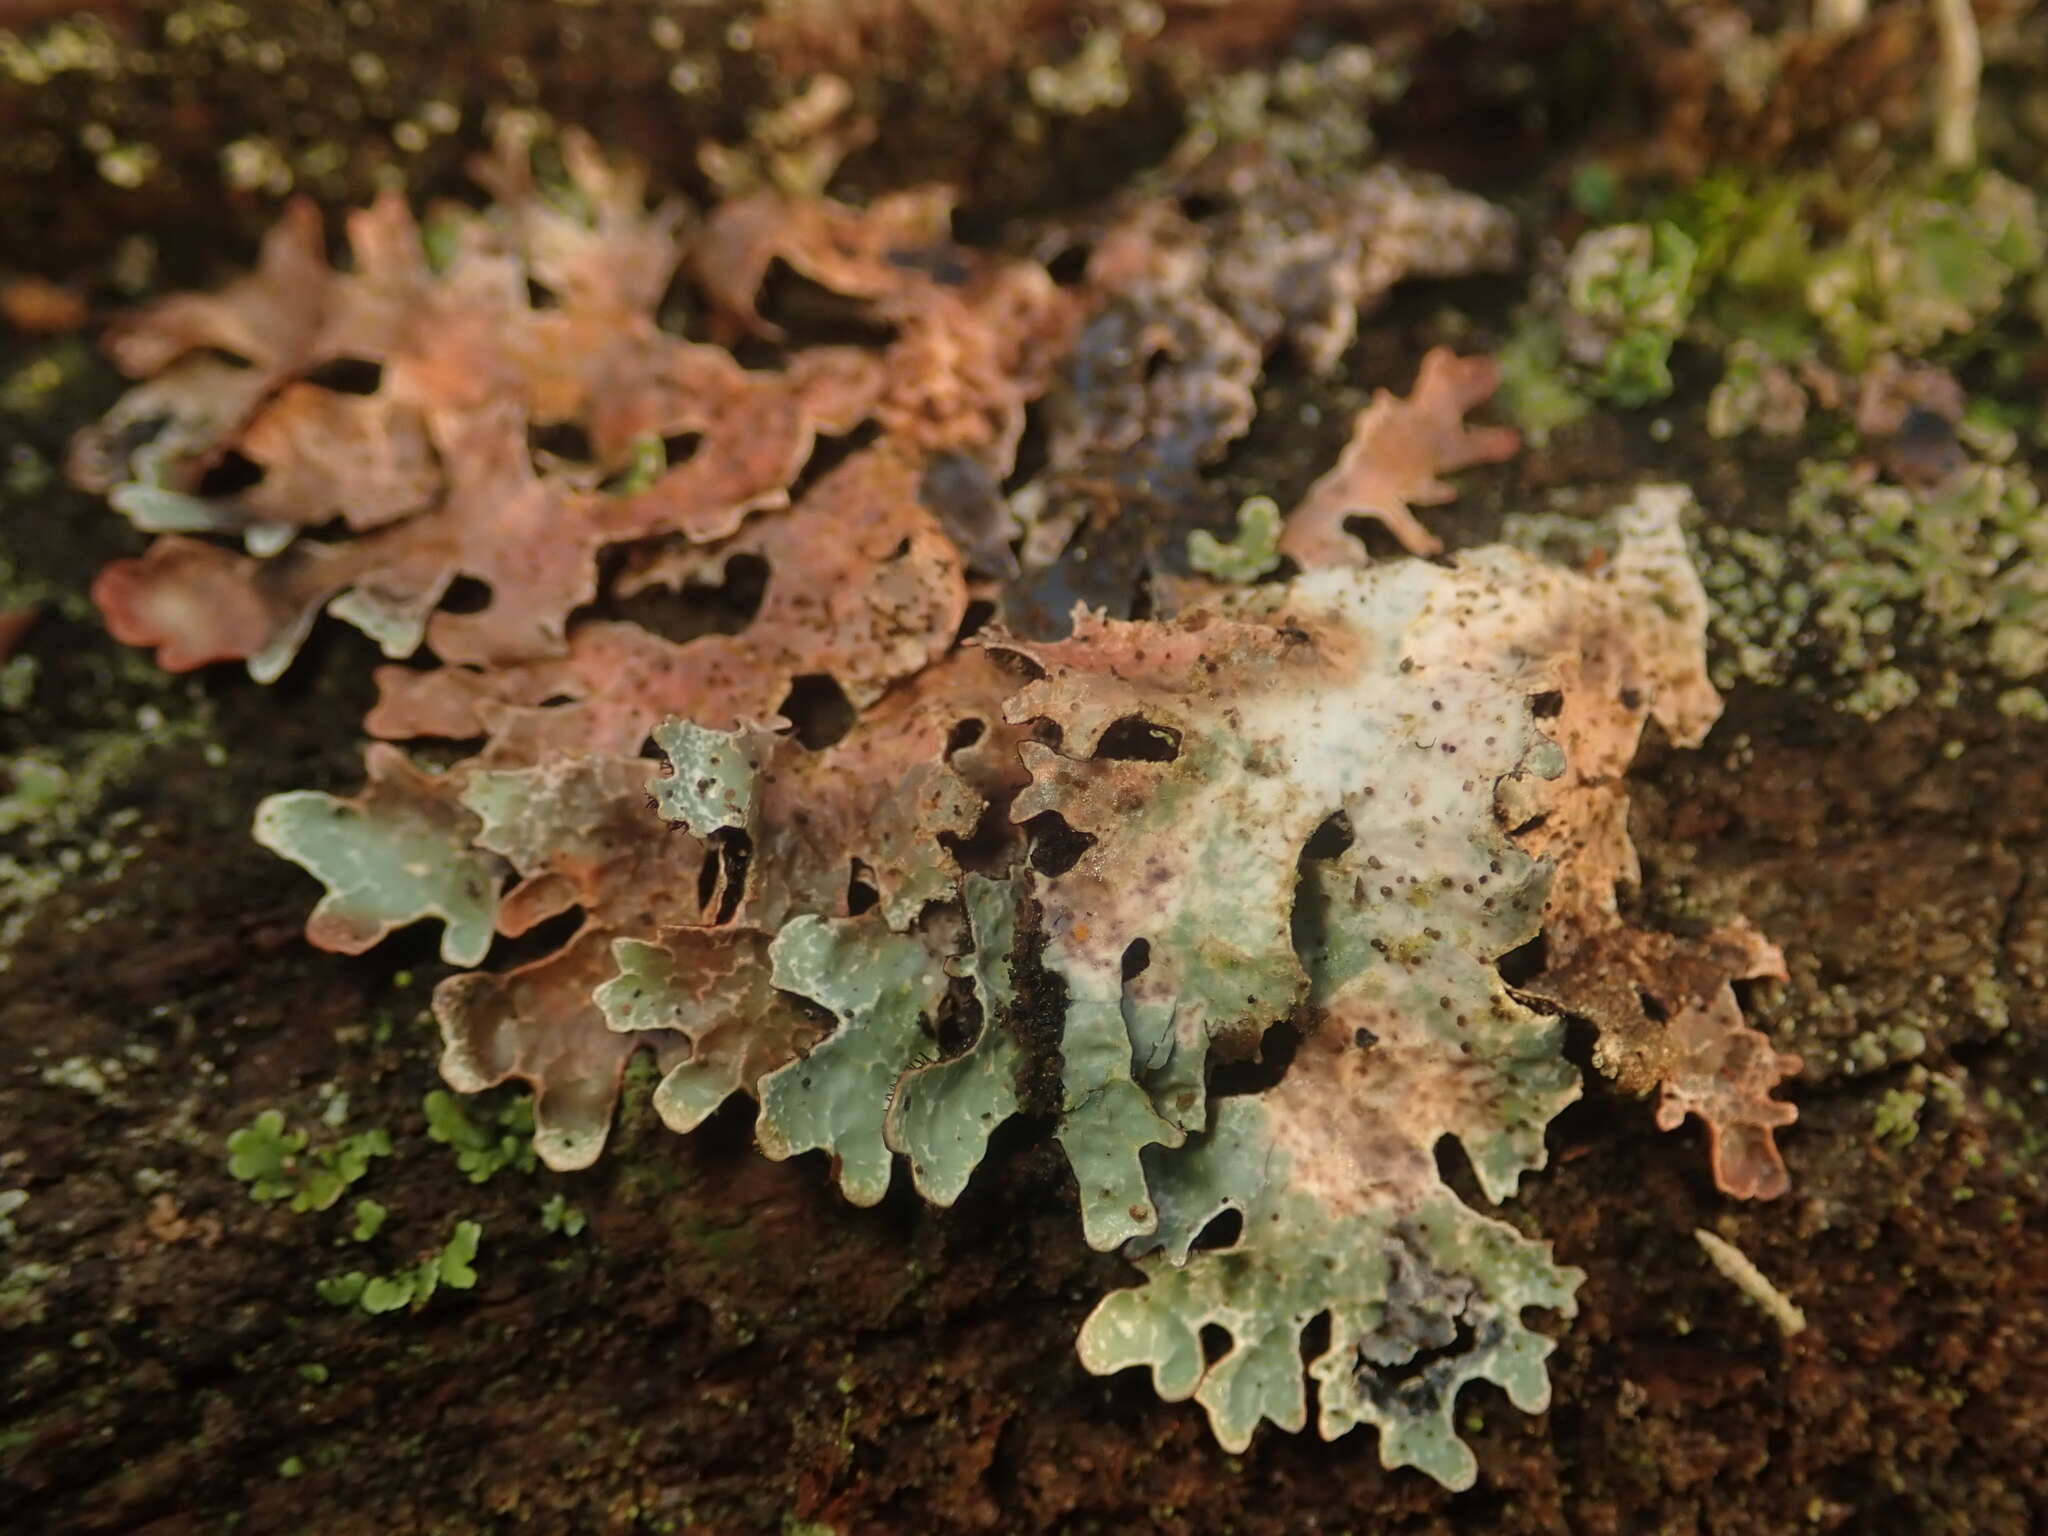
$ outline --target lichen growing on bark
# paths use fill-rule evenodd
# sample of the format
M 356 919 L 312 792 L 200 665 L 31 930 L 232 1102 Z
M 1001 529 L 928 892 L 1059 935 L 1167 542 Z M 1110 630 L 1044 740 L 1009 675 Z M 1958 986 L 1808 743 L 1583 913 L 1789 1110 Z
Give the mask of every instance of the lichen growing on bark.
M 444 1077 L 461 1092 L 526 1081 L 539 1157 L 567 1169 L 600 1155 L 629 1060 L 652 1053 L 661 1120 L 688 1131 L 737 1093 L 758 1098 L 757 1141 L 774 1158 L 825 1150 L 850 1201 L 881 1201 L 900 1155 L 927 1199 L 957 1199 L 1003 1121 L 1027 1107 L 1055 1118 L 1090 1244 L 1127 1247 L 1147 1283 L 1105 1300 L 1082 1334 L 1091 1369 L 1150 1363 L 1163 1395 L 1201 1400 L 1225 1446 L 1306 1420 L 1301 1331 L 1327 1315 L 1331 1343 L 1312 1363 L 1326 1436 L 1376 1423 L 1383 1459 L 1464 1487 L 1476 1473 L 1451 1417 L 1463 1382 L 1490 1378 L 1529 1412 L 1545 1405 L 1549 1345 L 1522 1310 L 1571 1311 L 1578 1273 L 1502 1219 L 1468 1209 L 1437 1171 L 1437 1140 L 1456 1136 L 1490 1201 L 1544 1163 L 1543 1127 L 1579 1090 L 1552 997 L 1600 1029 L 1602 1070 L 1711 1126 L 1717 1177 L 1732 1194 L 1771 1195 L 1777 1080 L 1798 1067 L 1744 1027 L 1727 982 L 1769 968 L 1761 938 L 1735 956 L 1634 929 L 1618 893 L 1635 875 L 1621 780 L 1646 719 L 1695 742 L 1719 710 L 1700 653 L 1706 603 L 1686 561 L 1674 492 L 1645 492 L 1597 573 L 1496 547 L 1372 565 L 1346 519 L 1376 516 L 1416 553 L 1440 547 L 1416 512 L 1451 497 L 1446 474 L 1512 454 L 1515 434 L 1474 422 L 1497 378 L 1491 359 L 1430 351 L 1409 392 L 1380 391 L 1328 473 L 1221 590 L 1191 576 L 1157 584 L 1144 617 L 1070 604 L 1062 626 L 989 623 L 1017 590 L 1082 567 L 1087 543 L 1151 496 L 1174 501 L 1256 414 L 1251 379 L 1277 346 L 1333 367 L 1365 305 L 1408 272 L 1453 273 L 1496 263 L 1510 232 L 1500 209 L 1386 167 L 1353 178 L 1342 200 L 1240 145 L 1074 235 L 1096 246 L 1078 278 L 953 240 L 943 188 L 852 204 L 759 189 L 695 217 L 572 136 L 552 182 L 512 143 L 479 169 L 496 203 L 449 216 L 431 247 L 391 197 L 351 221 L 352 268 L 328 267 L 309 211 L 288 214 L 257 276 L 214 296 L 167 299 L 114 333 L 123 366 L 156 376 L 78 447 L 73 467 L 160 541 L 99 583 L 111 624 L 175 666 L 238 658 L 275 677 L 323 608 L 367 631 L 385 652 L 364 792 L 273 797 L 257 833 L 328 884 L 308 937 L 353 952 L 418 919 L 440 919 L 450 976 L 435 991 Z M 656 307 L 680 272 L 732 338 L 751 333 L 764 367 L 660 328 Z M 799 274 L 861 339 L 803 347 L 769 301 L 781 273 Z M 1678 947 L 1689 963 L 1664 1012 L 1608 1006 Z M 1259 1059 L 1282 1036 L 1294 1057 L 1264 1089 L 1217 1091 L 1216 1063 Z M 491 947 L 561 918 L 569 934 L 537 958 L 486 970 Z M 1517 992 L 1496 963 L 1545 931 L 1555 963 Z M 1029 406 L 1050 395 L 1043 465 L 1020 453 Z M 231 450 L 256 472 L 241 490 L 209 488 Z M 1233 1242 L 1197 1243 L 1226 1208 L 1244 1223 Z M 1214 1321 L 1234 1342 L 1210 1363 L 1199 1336 Z M 866 433 L 820 462 L 816 439 Z M 414 758 L 396 741 L 466 742 Z

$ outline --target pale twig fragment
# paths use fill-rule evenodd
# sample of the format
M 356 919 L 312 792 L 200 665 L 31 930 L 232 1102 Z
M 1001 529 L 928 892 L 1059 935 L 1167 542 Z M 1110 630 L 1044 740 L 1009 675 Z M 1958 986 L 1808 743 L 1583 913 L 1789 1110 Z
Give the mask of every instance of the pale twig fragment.
M 1976 159 L 1976 128 L 1982 73 L 1982 46 L 1972 0 L 1930 0 L 1935 19 L 1938 53 L 1934 101 L 1934 131 L 1936 159 L 1947 170 L 1968 168 Z
M 1693 1234 L 1714 1267 L 1750 1300 L 1789 1338 L 1803 1331 L 1808 1324 L 1804 1312 L 1773 1284 L 1740 1248 L 1701 1227 Z

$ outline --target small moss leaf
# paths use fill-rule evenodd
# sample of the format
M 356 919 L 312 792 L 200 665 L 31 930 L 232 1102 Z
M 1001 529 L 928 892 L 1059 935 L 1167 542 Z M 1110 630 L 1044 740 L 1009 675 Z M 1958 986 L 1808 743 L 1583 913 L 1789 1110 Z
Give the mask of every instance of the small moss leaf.
M 393 1276 L 371 1277 L 359 1291 L 359 1305 L 364 1312 L 375 1316 L 401 1309 L 413 1303 L 418 1288 L 414 1274 L 408 1272 Z
M 453 1289 L 466 1290 L 474 1287 L 478 1276 L 473 1264 L 478 1251 L 482 1228 L 478 1222 L 463 1221 L 458 1223 L 438 1259 L 438 1277 L 441 1283 Z
M 366 1198 L 357 1200 L 354 1208 L 355 1220 L 350 1236 L 355 1242 L 367 1242 L 374 1238 L 388 1217 L 388 1209 L 375 1200 Z
M 351 1271 L 343 1274 L 322 1278 L 315 1285 L 316 1294 L 324 1301 L 339 1307 L 352 1307 L 361 1299 L 370 1279 L 363 1271 Z

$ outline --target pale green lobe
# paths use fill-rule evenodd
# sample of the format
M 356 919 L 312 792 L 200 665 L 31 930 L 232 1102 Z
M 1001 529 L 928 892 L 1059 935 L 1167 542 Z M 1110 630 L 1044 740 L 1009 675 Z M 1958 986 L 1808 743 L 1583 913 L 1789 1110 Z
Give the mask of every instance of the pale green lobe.
M 724 1061 L 685 1061 L 665 1074 L 655 1087 L 653 1110 L 671 1130 L 686 1134 L 707 1120 L 739 1088 L 739 1073 Z
M 613 940 L 613 952 L 620 974 L 596 989 L 593 995 L 613 1030 L 630 1031 L 671 1027 L 675 1006 L 669 995 L 674 973 L 673 955 L 661 945 L 637 939 L 622 938 Z
M 490 946 L 495 912 L 506 869 L 497 857 L 471 846 L 478 822 L 465 811 L 429 796 L 404 793 L 402 782 L 373 783 L 355 802 L 312 790 L 277 794 L 260 802 L 254 824 L 255 841 L 306 869 L 328 888 L 308 923 L 308 937 L 320 947 L 345 953 L 362 953 L 394 931 L 422 918 L 440 918 L 445 924 L 439 952 L 446 963 L 467 966 L 481 962 Z
M 679 1028 L 688 1003 L 678 988 L 675 955 L 662 945 L 633 939 L 616 939 L 612 947 L 620 974 L 599 987 L 592 996 L 614 1031 Z M 665 1125 L 681 1134 L 694 1129 L 743 1085 L 739 1060 L 700 1053 L 670 1069 L 657 1086 L 653 1105 Z
M 1597 229 L 1581 237 L 1568 260 L 1565 275 L 1568 303 L 1604 345 L 1597 384 L 1602 393 L 1624 406 L 1639 406 L 1670 394 L 1673 383 L 1667 360 L 1691 313 L 1698 248 L 1689 236 L 1673 223 L 1623 224 Z
M 818 1148 L 833 1154 L 845 1196 L 856 1205 L 873 1205 L 886 1195 L 892 1158 L 884 1134 L 885 1117 L 895 1084 L 930 1043 L 922 1020 L 935 1009 L 946 980 L 939 963 L 917 936 L 891 933 L 875 914 L 853 919 L 795 918 L 780 931 L 770 949 L 775 985 L 826 1006 L 839 1020 L 836 1030 L 806 1056 L 761 1079 L 757 1138 L 766 1155 L 778 1160 Z
M 982 1027 L 968 1050 L 950 1060 L 911 1070 L 899 1083 L 885 1123 L 889 1145 L 907 1156 L 917 1190 L 934 1205 L 951 1206 L 984 1156 L 994 1127 L 1018 1111 L 1016 1080 L 1022 1053 L 1002 1019 L 1014 997 L 1008 971 L 1015 940 L 1015 893 L 1012 885 L 976 874 L 966 877 L 964 892 L 974 949 L 964 963 L 981 1007 Z
M 372 639 L 387 658 L 398 659 L 415 655 L 424 641 L 427 625 L 443 594 L 440 585 L 419 593 L 384 592 L 366 584 L 340 593 L 328 603 L 326 611 Z
M 467 774 L 460 801 L 480 818 L 476 845 L 506 857 L 519 872 L 528 876 L 560 866 L 621 864 L 620 845 L 630 839 L 659 840 L 663 831 L 645 814 L 643 793 L 646 762 L 638 757 L 592 755 L 557 759 L 532 767 L 506 770 L 480 769 Z M 617 895 L 630 903 L 632 893 L 622 889 Z
M 685 719 L 671 718 L 655 728 L 652 738 L 671 763 L 671 774 L 649 782 L 660 815 L 670 823 L 680 824 L 701 838 L 720 830 L 748 828 L 755 814 L 757 773 L 772 736 L 757 731 L 712 731 Z
M 1176 643 L 1209 659 L 1180 703 L 1155 693 L 1144 714 L 1182 732 L 1172 769 L 1210 783 L 1183 799 L 1177 842 L 1141 842 L 1116 906 L 1099 890 L 1062 912 L 1061 874 L 1039 882 L 1051 932 L 1045 956 L 1069 981 L 1065 1064 L 1098 1074 L 1101 1089 L 1067 1109 L 1076 1171 L 1141 1167 L 1130 1252 L 1147 1283 L 1106 1298 L 1084 1326 L 1079 1349 L 1090 1370 L 1148 1367 L 1162 1396 L 1198 1400 L 1225 1448 L 1244 1449 L 1261 1421 L 1298 1430 L 1308 1418 L 1300 1339 L 1317 1317 L 1327 1317 L 1331 1343 L 1311 1362 L 1325 1438 L 1372 1423 L 1387 1466 L 1413 1466 L 1453 1488 L 1471 1484 L 1475 1462 L 1455 1431 L 1456 1398 L 1465 1381 L 1490 1379 L 1526 1412 L 1546 1406 L 1549 1341 L 1523 1323 L 1526 1307 L 1571 1313 L 1579 1274 L 1509 1225 L 1466 1208 L 1441 1179 L 1435 1147 L 1455 1137 L 1488 1199 L 1503 1200 L 1545 1159 L 1544 1128 L 1580 1091 L 1558 1019 L 1533 1012 L 1500 981 L 1497 958 L 1532 939 L 1545 921 L 1555 872 L 1508 837 L 1520 804 L 1561 805 L 1543 785 L 1567 764 L 1530 709 L 1536 693 L 1586 687 L 1580 644 L 1614 646 L 1613 672 L 1649 680 L 1645 699 L 1611 705 L 1631 731 L 1640 710 L 1655 712 L 1676 739 L 1698 739 L 1717 703 L 1697 682 L 1696 606 L 1689 586 L 1648 579 L 1681 556 L 1662 501 L 1625 530 L 1612 581 L 1592 581 L 1503 550 L 1475 552 L 1448 569 L 1419 565 L 1321 573 L 1231 600 L 1226 618 L 1267 621 L 1296 635 L 1257 690 L 1234 689 L 1218 623 L 1124 633 L 1125 677 L 1170 681 Z M 1207 1006 L 1227 1009 L 1220 982 L 1232 973 L 1207 947 L 1232 942 L 1253 953 L 1272 918 L 1255 883 L 1221 880 L 1204 850 L 1214 809 L 1239 803 L 1230 775 L 1284 788 L 1343 835 L 1306 843 L 1297 812 L 1233 818 L 1245 838 L 1284 837 L 1295 868 L 1288 936 L 1304 970 L 1302 1032 L 1284 1075 L 1257 1095 L 1224 1098 L 1183 1138 L 1097 1134 L 1119 1091 L 1157 1090 L 1166 1077 L 1146 1056 L 1149 989 L 1164 953 L 1194 954 L 1179 978 L 1217 978 Z M 1140 912 L 1151 951 L 1121 977 L 1128 1074 L 1118 1082 L 1109 971 L 1055 924 L 1105 923 L 1120 942 Z M 1136 766 L 1039 760 L 1033 778 L 1099 842 L 1072 867 L 1077 871 L 1134 822 L 1088 821 L 1087 772 L 1137 777 Z M 1229 1247 L 1196 1249 L 1197 1238 L 1225 1210 L 1243 1222 Z M 1604 701 L 1581 692 L 1567 706 L 1584 732 Z M 1084 1207 L 1130 1187 L 1082 1182 Z M 1068 746 L 1091 742 L 1084 717 L 1065 722 Z M 1220 1358 L 1202 1344 L 1212 1324 L 1230 1338 Z M 1240 745 L 1205 753 L 1219 726 Z M 1305 664 L 1319 654 L 1341 663 L 1320 675 Z
M 154 533 L 235 533 L 247 524 L 247 517 L 231 504 L 211 501 L 145 482 L 131 482 L 116 486 L 108 495 L 109 504 L 128 518 L 138 530 Z
M 1967 332 L 1999 308 L 2019 277 L 2040 269 L 2045 231 L 2038 201 L 2027 187 L 1991 172 L 1982 172 L 1950 196 L 1903 185 L 1888 190 L 1855 220 L 1838 243 L 1811 258 L 1802 282 L 1805 303 L 1853 367 L 1888 349 L 1916 355 L 1935 347 L 1944 337 Z
M 681 1134 L 695 1128 L 735 1091 L 755 1091 L 761 1076 L 788 1063 L 817 1036 L 817 1027 L 800 1004 L 772 984 L 767 936 L 747 929 L 673 928 L 658 942 L 621 938 L 613 941 L 612 958 L 617 973 L 594 990 L 593 1000 L 613 1032 L 671 1031 L 688 1042 L 688 1053 L 669 1067 L 655 1091 L 653 1105 L 665 1125 Z
M 1156 1218 L 1140 1154 L 1147 1145 L 1176 1145 L 1183 1134 L 1159 1116 L 1145 1090 L 1127 1077 L 1112 1076 L 1064 1105 L 1057 1137 L 1075 1173 L 1087 1243 L 1102 1251 L 1152 1231 Z M 1065 1038 L 1072 1038 L 1080 1021 L 1070 1008 Z
M 1295 1431 L 1307 1422 L 1300 1339 L 1311 1320 L 1328 1315 L 1331 1343 L 1307 1368 L 1318 1384 L 1321 1433 L 1331 1439 L 1364 1422 L 1379 1426 L 1383 1464 L 1416 1467 L 1453 1490 L 1471 1486 L 1477 1466 L 1453 1425 L 1458 1392 L 1468 1380 L 1491 1379 L 1525 1412 L 1541 1411 L 1550 1397 L 1544 1362 L 1554 1345 L 1520 1320 L 1526 1306 L 1573 1313 L 1580 1272 L 1554 1263 L 1547 1247 L 1465 1207 L 1441 1188 L 1418 1199 L 1336 1205 L 1301 1192 L 1290 1157 L 1258 1100 L 1237 1097 L 1217 1105 L 1214 1130 L 1186 1152 L 1160 1159 L 1154 1178 L 1162 1203 L 1182 1216 L 1172 1249 L 1139 1261 L 1147 1283 L 1106 1297 L 1084 1324 L 1078 1347 L 1085 1366 L 1099 1373 L 1146 1365 L 1162 1398 L 1198 1400 L 1226 1450 L 1244 1451 L 1262 1419 Z M 1173 1256 L 1226 1205 L 1244 1211 L 1242 1237 L 1230 1247 L 1196 1253 L 1177 1268 Z M 1213 1365 L 1206 1362 L 1201 1330 L 1212 1324 L 1228 1332 L 1231 1347 Z
M 342 1307 L 354 1306 L 361 1300 L 370 1278 L 362 1271 L 351 1271 L 321 1279 L 315 1285 L 316 1294 L 331 1305 Z
M 1280 562 L 1279 542 L 1283 521 L 1277 504 L 1269 495 L 1248 497 L 1237 511 L 1238 533 L 1231 541 L 1220 540 L 1206 530 L 1194 530 L 1188 537 L 1188 563 L 1197 571 L 1227 582 L 1252 582 L 1276 569 Z

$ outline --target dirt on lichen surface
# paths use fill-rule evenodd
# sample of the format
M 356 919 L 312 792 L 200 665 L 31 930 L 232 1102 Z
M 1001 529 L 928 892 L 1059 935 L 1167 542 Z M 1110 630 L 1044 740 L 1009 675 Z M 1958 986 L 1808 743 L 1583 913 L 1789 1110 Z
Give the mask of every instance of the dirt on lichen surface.
M 1790 979 L 1749 990 L 1750 1015 L 1803 1060 L 1785 1200 L 1740 1206 L 1714 1192 L 1696 1127 L 1665 1136 L 1597 1075 L 1550 1131 L 1551 1169 L 1526 1183 L 1513 1219 L 1589 1274 L 1552 1364 L 1553 1406 L 1530 1418 L 1478 1386 L 1458 1406 L 1483 1479 L 1464 1495 L 1382 1468 L 1366 1433 L 1333 1444 L 1266 1431 L 1242 1457 L 1220 1451 L 1194 1408 L 1160 1404 L 1140 1374 L 1090 1378 L 1072 1350 L 1081 1317 L 1129 1268 L 1078 1241 L 1070 1180 L 1040 1120 L 1007 1127 L 960 1205 L 937 1212 L 899 1186 L 874 1210 L 848 1207 L 819 1158 L 769 1164 L 751 1149 L 751 1110 L 731 1104 L 691 1138 L 665 1133 L 636 1085 L 606 1157 L 587 1173 L 539 1174 L 517 1154 L 518 1101 L 499 1095 L 434 1111 L 433 945 L 415 932 L 360 960 L 313 953 L 299 938 L 315 885 L 246 837 L 254 802 L 281 789 L 354 787 L 372 647 L 331 624 L 272 689 L 223 669 L 172 679 L 106 637 L 81 596 L 95 571 L 138 541 L 105 507 L 60 485 L 65 439 L 106 409 L 117 381 L 81 339 L 0 341 L 7 407 L 0 448 L 0 610 L 36 609 L 4 665 L 0 913 L 0 1492 L 22 1531 L 899 1531 L 2030 1531 L 2048 1500 L 2048 768 L 2048 726 L 1969 701 L 1909 704 L 1871 723 L 1794 690 L 1741 686 L 1704 749 L 1648 748 L 1631 782 L 1645 917 L 1682 933 L 1746 912 L 1788 955 Z M 1467 473 L 1437 530 L 1466 543 L 1540 503 L 1611 504 L 1644 476 L 1693 484 L 1717 517 L 1769 528 L 1790 464 L 1758 466 L 1753 440 L 1651 432 L 1646 413 L 1601 412 L 1509 464 Z M 1253 432 L 1216 471 L 1230 495 L 1296 496 L 1334 456 L 1350 415 L 1436 343 L 1498 344 L 1516 288 L 1479 278 L 1412 291 L 1367 320 L 1335 379 L 1276 364 Z M 141 233 L 182 276 L 247 263 L 248 243 L 104 180 L 52 250 L 114 251 Z M 381 1130 L 391 1148 L 322 1210 L 258 1202 L 243 1130 L 273 1109 L 317 1151 Z M 462 1221 L 481 1226 L 474 1284 L 380 1316 L 323 1298 L 319 1281 L 434 1259 Z M 1788 1338 L 1705 1261 L 1695 1228 L 1733 1241 L 1807 1317 Z M 1499 55 L 1464 42 L 1458 76 L 1487 100 Z M 1668 418 L 1697 418 L 1707 381 L 1680 379 Z M 219 38 L 195 20 L 151 34 L 163 46 Z M 719 96 L 717 131 L 743 141 L 747 113 Z M 340 51 L 333 66 L 365 88 L 378 71 Z M 3 256 L 17 269 L 44 265 L 15 234 Z M 189 152 L 210 166 L 218 143 L 199 125 Z M 1035 156 L 1005 139 L 988 153 L 1028 167 Z

